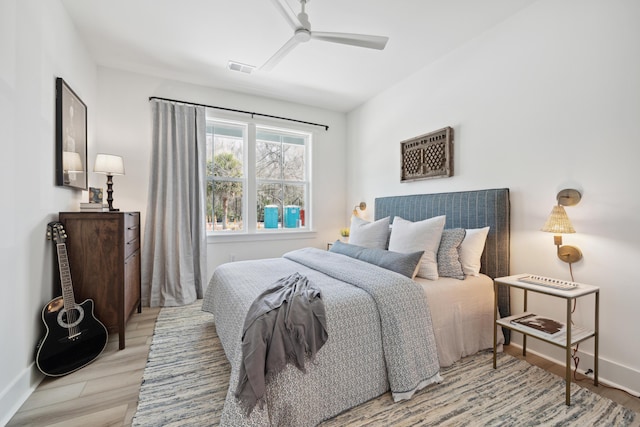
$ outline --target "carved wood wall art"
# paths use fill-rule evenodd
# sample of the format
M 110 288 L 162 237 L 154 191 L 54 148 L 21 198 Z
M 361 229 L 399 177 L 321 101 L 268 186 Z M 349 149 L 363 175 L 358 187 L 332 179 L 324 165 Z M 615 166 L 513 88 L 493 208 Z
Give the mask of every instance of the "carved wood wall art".
M 449 127 L 445 127 L 436 131 L 415 137 L 401 142 L 401 182 L 424 179 L 447 177 L 453 176 L 453 128 Z

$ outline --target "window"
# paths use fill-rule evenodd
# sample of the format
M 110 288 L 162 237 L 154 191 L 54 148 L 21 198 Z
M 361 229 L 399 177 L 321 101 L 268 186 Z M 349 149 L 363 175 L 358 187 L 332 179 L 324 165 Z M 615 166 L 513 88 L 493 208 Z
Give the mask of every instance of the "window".
M 233 122 L 210 118 L 207 122 L 207 227 L 210 232 L 217 234 L 250 233 L 265 233 L 277 231 L 309 230 L 310 218 L 309 212 L 310 188 L 310 154 L 311 134 L 289 129 L 268 127 L 251 123 Z

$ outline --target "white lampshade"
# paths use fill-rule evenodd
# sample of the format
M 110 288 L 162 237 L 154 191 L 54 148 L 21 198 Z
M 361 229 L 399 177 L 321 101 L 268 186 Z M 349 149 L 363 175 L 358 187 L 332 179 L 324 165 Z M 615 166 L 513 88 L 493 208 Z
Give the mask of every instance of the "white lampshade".
M 123 158 L 121 156 L 106 154 L 97 154 L 94 166 L 94 172 L 98 173 L 102 173 L 108 175 L 125 175 Z
M 63 151 L 63 172 L 74 173 L 84 172 L 82 161 L 79 153 L 75 152 Z

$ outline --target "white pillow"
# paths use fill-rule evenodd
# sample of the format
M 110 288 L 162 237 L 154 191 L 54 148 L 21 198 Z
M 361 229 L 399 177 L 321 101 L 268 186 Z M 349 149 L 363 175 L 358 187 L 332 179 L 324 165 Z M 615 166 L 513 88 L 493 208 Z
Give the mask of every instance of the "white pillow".
M 396 216 L 394 220 L 389 243 L 389 250 L 402 253 L 410 253 L 424 250 L 417 276 L 432 280 L 438 280 L 437 254 L 446 219 L 444 215 L 417 222 L 412 222 Z
M 477 229 L 467 229 L 465 237 L 460 246 L 459 251 L 463 271 L 465 275 L 478 276 L 480 271 L 481 263 L 481 257 L 484 249 L 485 243 L 490 227 L 486 227 Z
M 384 218 L 374 222 L 366 221 L 356 216 L 352 216 L 351 221 L 349 240 L 350 244 L 371 248 L 386 249 L 386 245 L 389 231 L 389 217 Z

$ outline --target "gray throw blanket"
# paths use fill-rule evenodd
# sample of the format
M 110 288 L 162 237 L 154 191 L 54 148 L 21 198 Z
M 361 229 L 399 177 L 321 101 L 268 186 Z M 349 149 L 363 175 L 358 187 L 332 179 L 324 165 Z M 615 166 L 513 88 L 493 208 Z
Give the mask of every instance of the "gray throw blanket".
M 262 408 L 266 388 L 265 375 L 280 372 L 288 363 L 292 363 L 304 373 L 304 364 L 306 355 L 312 359 L 328 338 L 324 305 L 321 298 L 320 290 L 313 286 L 305 276 L 295 273 L 289 276 L 279 279 L 274 285 L 260 294 L 252 304 L 245 319 L 242 338 L 242 362 L 239 373 L 239 380 L 235 395 L 248 416 L 257 403 Z

